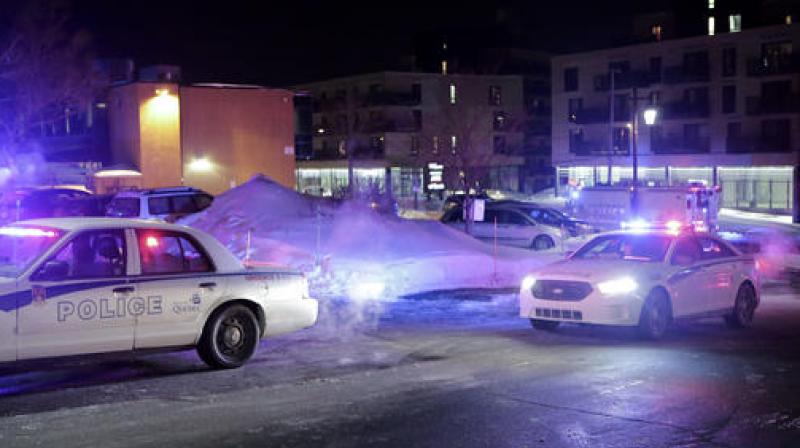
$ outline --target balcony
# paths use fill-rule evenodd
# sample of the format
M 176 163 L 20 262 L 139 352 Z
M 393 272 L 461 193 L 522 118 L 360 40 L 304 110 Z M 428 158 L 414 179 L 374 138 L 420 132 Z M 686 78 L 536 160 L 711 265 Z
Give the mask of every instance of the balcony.
M 745 109 L 747 115 L 782 114 L 792 114 L 800 112 L 800 94 L 793 93 L 783 96 L 776 96 L 766 97 L 754 96 L 746 98 Z
M 694 83 L 709 82 L 710 78 L 710 72 L 708 67 L 694 67 L 690 68 L 682 65 L 680 66 L 669 66 L 664 68 L 663 73 L 663 83 L 668 84 Z
M 777 138 L 769 139 L 752 136 L 746 136 L 728 137 L 726 140 L 726 152 L 735 154 L 750 153 L 783 153 L 792 151 L 791 141 L 788 135 L 784 138 Z
M 800 73 L 800 55 L 791 53 L 769 57 L 769 56 L 747 59 L 747 75 L 751 77 L 757 77 Z
M 708 118 L 710 114 L 710 106 L 708 100 L 700 102 L 677 101 L 664 103 L 661 106 L 661 115 L 665 120 L 674 119 Z
M 413 92 L 389 91 L 379 91 L 370 93 L 363 97 L 360 104 L 364 107 L 395 106 L 418 106 L 421 102 L 420 95 L 416 94 Z
M 575 112 L 574 117 L 568 117 L 573 122 L 577 124 L 594 124 L 603 123 L 608 124 L 610 119 L 609 116 L 609 108 L 605 106 L 601 107 L 583 108 Z M 631 116 L 629 108 L 616 108 L 614 116 L 615 122 L 627 122 L 631 121 Z
M 651 139 L 651 152 L 662 155 L 673 154 L 704 154 L 710 152 L 710 139 L 706 137 L 685 138 L 681 136 L 666 136 L 668 137 L 655 138 Z
M 614 79 L 614 90 L 629 89 L 636 87 L 646 87 L 650 85 L 661 81 L 661 72 L 639 71 L 627 71 L 629 72 L 617 73 Z M 610 78 L 609 74 L 602 74 L 594 77 L 594 90 L 599 92 L 610 90 Z
M 615 146 L 611 152 L 608 151 L 608 142 L 574 140 L 570 142 L 570 152 L 579 156 L 607 156 L 611 155 L 616 156 L 627 156 L 630 154 L 629 147 L 626 145 L 621 147 Z

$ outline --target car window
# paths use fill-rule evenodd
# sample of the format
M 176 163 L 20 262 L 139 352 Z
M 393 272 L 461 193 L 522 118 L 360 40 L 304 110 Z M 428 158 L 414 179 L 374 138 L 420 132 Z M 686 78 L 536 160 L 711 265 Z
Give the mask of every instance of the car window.
M 196 208 L 197 211 L 201 211 L 210 206 L 213 201 L 213 197 L 207 194 L 198 194 L 194 196 Z
M 701 256 L 701 249 L 697 242 L 694 238 L 686 237 L 678 240 L 675 247 L 671 260 L 671 265 L 679 265 L 683 266 L 692 264 L 698 261 Z
M 148 275 L 159 274 L 172 274 L 190 272 L 209 272 L 213 270 L 210 260 L 206 254 L 200 249 L 199 245 L 186 235 L 178 232 L 169 232 L 150 230 L 137 230 L 137 236 L 140 254 L 142 274 Z
M 532 225 L 525 217 L 518 213 L 513 211 L 505 211 L 502 213 L 504 220 L 504 222 L 512 225 L 527 226 Z
M 702 249 L 701 255 L 701 259 L 707 260 L 731 257 L 735 256 L 735 253 L 729 248 L 713 238 L 707 237 L 697 237 L 698 240 Z
M 47 280 L 49 275 L 46 271 L 57 266 L 61 274 L 59 279 L 77 279 L 118 277 L 126 275 L 126 260 L 127 262 L 124 231 L 120 229 L 112 229 L 110 230 L 97 230 L 81 232 L 75 236 L 53 256 L 41 265 L 34 277 L 43 280 Z
M 154 197 L 148 199 L 148 210 L 151 215 L 165 215 L 171 213 L 170 206 L 169 197 L 163 196 L 165 197 Z
M 114 197 L 107 206 L 107 215 L 117 217 L 136 217 L 140 216 L 140 199 L 137 197 Z
M 171 209 L 172 213 L 183 214 L 190 214 L 196 212 L 197 208 L 193 199 L 192 195 L 180 195 L 171 197 L 172 203 Z
M 662 235 L 641 235 L 617 234 L 611 235 L 598 236 L 582 247 L 570 258 L 575 259 L 608 259 L 650 262 L 651 261 L 663 261 L 672 239 Z

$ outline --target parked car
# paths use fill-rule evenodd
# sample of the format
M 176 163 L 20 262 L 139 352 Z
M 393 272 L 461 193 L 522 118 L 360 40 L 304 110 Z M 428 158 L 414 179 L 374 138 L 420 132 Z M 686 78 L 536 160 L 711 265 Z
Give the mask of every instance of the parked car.
M 81 214 L 79 200 L 92 196 L 90 192 L 84 189 L 63 187 L 43 187 L 41 188 L 24 188 L 3 192 L 0 198 L 0 222 L 6 223 L 21 220 L 63 216 L 73 216 Z
M 561 228 L 538 222 L 529 214 L 519 209 L 515 205 L 487 203 L 483 221 L 471 223 L 471 235 L 485 241 L 492 241 L 496 236 L 498 244 L 528 248 L 535 250 L 545 250 L 555 247 L 557 242 L 562 238 Z M 465 230 L 463 207 L 457 206 L 447 211 L 442 218 L 442 222 L 447 225 L 459 230 Z M 495 230 L 495 221 L 497 225 Z
M 556 209 L 548 207 L 541 207 L 535 204 L 525 203 L 514 203 L 509 205 L 531 216 L 538 223 L 553 227 L 566 229 L 570 237 L 575 237 L 598 232 L 595 228 L 585 221 L 574 218 Z
M 210 206 L 213 201 L 213 196 L 201 190 L 189 187 L 171 187 L 140 190 L 128 190 L 117 193 L 107 206 L 106 215 L 113 217 L 153 219 L 172 222 L 184 216 L 201 211 Z
M 639 229 L 598 235 L 565 260 L 544 267 L 526 276 L 520 290 L 520 317 L 529 319 L 535 329 L 553 330 L 563 322 L 638 327 L 642 336 L 653 339 L 661 338 L 673 320 L 721 316 L 730 327 L 750 327 L 760 299 L 760 278 L 754 258 L 742 254 L 722 240 L 710 235 L 690 231 L 644 230 Z
M 0 246 L 6 248 L 0 259 L 0 361 L 5 361 L 155 348 L 196 347 L 203 361 L 215 368 L 239 367 L 253 355 L 261 338 L 293 331 L 313 325 L 317 319 L 318 302 L 309 297 L 308 285 L 302 273 L 286 268 L 245 269 L 241 262 L 213 237 L 196 229 L 153 221 L 81 217 L 24 221 L 0 228 Z

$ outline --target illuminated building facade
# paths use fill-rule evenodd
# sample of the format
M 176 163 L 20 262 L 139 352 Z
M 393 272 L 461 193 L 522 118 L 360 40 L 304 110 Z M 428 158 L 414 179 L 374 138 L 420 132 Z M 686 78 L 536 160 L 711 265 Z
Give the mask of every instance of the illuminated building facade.
M 800 26 L 784 24 L 680 39 L 676 39 L 555 57 L 552 66 L 553 163 L 557 169 L 557 191 L 566 195 L 566 185 L 626 184 L 632 180 L 631 156 L 634 95 L 639 114 L 645 106 L 654 106 L 660 111 L 654 126 L 640 125 L 638 131 L 639 179 L 645 185 L 680 185 L 696 181 L 721 186 L 723 207 L 785 214 L 797 209 L 797 167 L 800 148 Z M 610 72 L 615 72 L 612 95 Z

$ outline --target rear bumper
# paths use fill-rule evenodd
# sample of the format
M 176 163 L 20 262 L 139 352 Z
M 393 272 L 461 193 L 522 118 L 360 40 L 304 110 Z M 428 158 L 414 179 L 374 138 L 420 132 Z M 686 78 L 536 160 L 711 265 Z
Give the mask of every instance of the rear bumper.
M 271 336 L 288 333 L 313 326 L 316 322 L 318 317 L 319 307 L 318 300 L 311 298 L 305 298 L 298 300 L 291 300 L 279 301 L 267 304 L 265 308 L 266 320 L 266 330 L 264 336 Z

